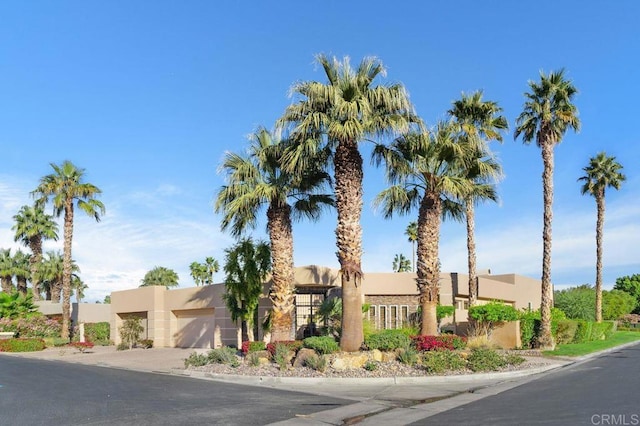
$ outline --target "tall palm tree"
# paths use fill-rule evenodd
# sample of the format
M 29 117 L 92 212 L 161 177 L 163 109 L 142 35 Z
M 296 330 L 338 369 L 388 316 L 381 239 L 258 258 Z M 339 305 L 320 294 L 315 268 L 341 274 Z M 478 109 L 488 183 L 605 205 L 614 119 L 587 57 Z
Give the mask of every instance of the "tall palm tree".
M 53 220 L 53 216 L 47 215 L 41 207 L 37 206 L 30 206 L 24 205 L 14 217 L 15 225 L 11 228 L 15 233 L 15 241 L 21 241 L 23 245 L 28 246 L 33 255 L 29 258 L 30 264 L 30 276 L 33 292 L 33 300 L 37 302 L 40 298 L 39 277 L 38 271 L 42 261 L 42 248 L 43 240 L 52 239 L 57 241 L 58 237 L 58 224 Z
M 326 169 L 333 168 L 335 184 L 334 188 L 338 220 L 336 230 L 338 259 L 340 264 L 343 303 L 342 328 L 340 343 L 341 349 L 348 352 L 358 351 L 363 343 L 363 329 L 361 284 L 362 230 L 360 223 L 363 203 L 363 171 L 359 143 L 367 140 L 388 137 L 408 130 L 410 123 L 419 122 L 404 86 L 400 84 L 378 85 L 374 83 L 379 76 L 384 76 L 386 72 L 381 60 L 373 57 L 365 57 L 356 69 L 352 68 L 348 56 L 341 61 L 319 54 L 316 59 L 323 69 L 328 82 L 308 81 L 295 84 L 291 90 L 300 99 L 288 107 L 279 123 L 290 128 L 295 145 L 288 155 L 288 168 L 305 170 L 309 163 L 317 161 L 313 154 L 320 152 L 327 153 Z
M 596 236 L 596 322 L 602 322 L 602 261 L 603 239 L 603 231 L 605 211 L 605 189 L 608 188 L 619 190 L 622 184 L 626 179 L 625 175 L 621 173 L 622 165 L 616 161 L 615 156 L 607 156 L 605 152 L 601 152 L 590 159 L 589 165 L 582 169 L 586 174 L 577 180 L 584 182 L 580 192 L 584 195 L 588 194 L 594 197 L 596 201 L 597 211 Z
M 405 235 L 408 237 L 408 241 L 412 244 L 412 272 L 415 272 L 416 260 L 415 258 L 416 256 L 415 244 L 417 240 L 417 221 L 411 221 L 408 225 L 405 231 Z
M 292 340 L 295 336 L 293 317 L 295 296 L 294 291 L 294 272 L 292 219 L 308 218 L 317 221 L 323 207 L 333 205 L 331 196 L 317 192 L 330 182 L 330 175 L 315 166 L 296 174 L 283 170 L 282 163 L 286 142 L 277 139 L 267 130 L 261 127 L 252 136 L 247 156 L 242 156 L 231 152 L 226 153 L 221 169 L 225 171 L 227 184 L 220 189 L 216 203 L 216 212 L 223 212 L 222 230 L 231 229 L 231 233 L 237 237 L 249 228 L 255 228 L 259 212 L 263 206 L 267 206 L 267 227 L 270 241 L 272 262 L 272 285 L 270 296 L 273 306 L 271 332 L 271 341 Z
M 410 272 L 411 270 L 411 264 L 409 260 L 402 254 L 396 254 L 393 261 L 392 265 L 393 271 L 398 273 L 403 272 Z
M 13 258 L 11 254 L 11 249 L 0 249 L 0 280 L 2 291 L 6 293 L 12 293 L 15 289 L 13 282 L 14 269 L 14 265 Z
M 46 300 L 49 300 L 55 303 L 60 303 L 64 273 L 64 260 L 59 251 L 48 251 L 45 255 L 41 266 L 39 270 L 39 281 L 41 284 L 40 288 L 46 292 Z M 72 259 L 72 282 L 75 275 L 81 271 L 78 266 Z
M 42 177 L 38 186 L 32 193 L 40 206 L 50 200 L 53 205 L 54 214 L 57 218 L 64 213 L 64 244 L 63 253 L 64 271 L 62 285 L 63 300 L 62 333 L 62 338 L 69 339 L 70 313 L 71 281 L 72 269 L 72 247 L 74 215 L 74 207 L 78 208 L 99 221 L 105 210 L 103 203 L 95 198 L 102 191 L 93 184 L 84 182 L 85 170 L 77 168 L 71 161 L 65 161 L 59 165 L 51 163 L 54 173 Z
M 469 306 L 475 305 L 478 295 L 478 284 L 476 266 L 475 218 L 475 205 L 482 201 L 497 201 L 497 195 L 493 184 L 501 176 L 501 166 L 494 158 L 488 147 L 488 141 L 493 140 L 502 142 L 503 138 L 501 132 L 509 127 L 505 117 L 499 114 L 502 110 L 496 102 L 482 100 L 483 91 L 477 91 L 469 95 L 462 94 L 461 100 L 454 101 L 452 107 L 447 113 L 459 124 L 462 137 L 466 143 L 478 148 L 466 150 L 470 155 L 466 158 L 460 158 L 462 168 L 467 171 L 467 176 L 473 184 L 469 192 L 464 197 L 467 237 L 468 265 Z
M 14 270 L 13 273 L 16 278 L 16 284 L 17 290 L 21 295 L 26 296 L 27 292 L 27 282 L 30 278 L 31 275 L 30 270 L 30 261 L 31 255 L 27 254 L 20 250 L 18 250 L 13 257 Z
M 438 330 L 436 310 L 439 298 L 440 265 L 439 260 L 439 239 L 441 218 L 448 215 L 455 219 L 461 219 L 463 211 L 459 198 L 467 192 L 470 184 L 464 172 L 456 162 L 456 158 L 466 155 L 464 151 L 468 146 L 457 142 L 456 126 L 450 122 L 440 122 L 433 132 L 418 131 L 409 133 L 395 140 L 388 146 L 380 144 L 374 149 L 373 158 L 376 164 L 385 163 L 387 176 L 390 186 L 377 195 L 374 201 L 375 207 L 381 207 L 385 218 L 392 218 L 393 214 L 408 214 L 414 209 L 418 209 L 417 272 L 417 284 L 419 292 L 422 317 L 421 335 L 436 335 Z
M 223 297 L 233 322 L 241 320 L 241 331 L 242 341 L 252 340 L 253 333 L 249 334 L 249 329 L 253 322 L 262 292 L 264 282 L 271 269 L 271 256 L 269 247 L 264 241 L 255 242 L 250 238 L 244 238 L 235 245 L 225 251 L 225 293 Z
M 82 280 L 79 276 L 74 274 L 72 277 L 72 288 L 75 292 L 76 296 L 76 301 L 77 303 L 81 303 L 84 298 L 84 290 L 85 290 L 89 288 Z
M 174 270 L 164 267 L 156 266 L 145 274 L 143 278 L 139 287 L 158 286 L 163 286 L 167 289 L 179 286 L 179 279 L 178 275 Z
M 543 186 L 543 244 L 541 306 L 541 329 L 538 338 L 539 345 L 544 349 L 552 349 L 556 347 L 551 331 L 551 311 L 553 292 L 551 277 L 552 217 L 553 193 L 554 146 L 559 143 L 566 132 L 570 128 L 577 132 L 581 128 L 577 108 L 572 102 L 577 90 L 570 80 L 565 79 L 564 70 L 556 72 L 551 72 L 547 75 L 540 73 L 540 82 L 529 81 L 530 92 L 524 93 L 525 101 L 522 113 L 517 117 L 514 139 L 522 135 L 522 139 L 525 144 L 529 144 L 535 140 L 537 146 L 541 148 L 542 158 L 544 167 L 542 176 Z

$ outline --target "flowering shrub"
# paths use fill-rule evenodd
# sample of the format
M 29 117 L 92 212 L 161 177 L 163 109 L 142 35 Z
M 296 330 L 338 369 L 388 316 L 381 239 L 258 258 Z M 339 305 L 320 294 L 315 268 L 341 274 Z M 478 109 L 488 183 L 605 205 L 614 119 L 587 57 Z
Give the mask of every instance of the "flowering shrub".
M 89 341 L 84 341 L 86 342 L 74 342 L 70 344 L 73 348 L 74 347 L 83 353 L 88 349 L 90 349 L 94 347 L 94 343 L 93 343 Z
M 59 320 L 49 319 L 45 316 L 41 315 L 37 315 L 26 318 L 13 319 L 5 318 L 0 318 L 0 331 L 12 332 L 17 333 L 18 336 L 25 338 L 35 338 L 56 337 L 60 337 L 62 328 Z
M 45 342 L 41 339 L 37 338 L 16 338 L 10 339 L 0 340 L 0 352 L 26 352 L 39 351 L 44 350 L 45 346 Z
M 244 341 L 242 344 L 241 350 L 244 355 L 248 353 L 258 351 L 265 350 L 266 346 L 265 342 L 261 341 Z
M 279 341 L 267 344 L 266 348 L 272 357 L 275 355 L 277 345 L 284 345 L 290 350 L 296 352 L 303 346 L 303 342 L 298 340 L 294 341 Z
M 446 335 L 434 336 L 429 336 L 425 335 L 415 336 L 412 337 L 413 343 L 417 350 L 421 351 L 444 350 L 452 350 L 461 349 L 466 346 L 466 339 L 463 337 L 455 335 L 445 334 Z

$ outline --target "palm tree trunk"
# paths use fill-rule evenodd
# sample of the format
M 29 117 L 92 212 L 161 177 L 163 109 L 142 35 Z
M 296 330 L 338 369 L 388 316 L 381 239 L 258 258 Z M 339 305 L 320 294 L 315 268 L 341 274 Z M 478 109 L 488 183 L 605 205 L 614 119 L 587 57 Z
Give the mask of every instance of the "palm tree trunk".
M 541 349 L 547 350 L 551 350 L 555 349 L 555 344 L 551 329 L 551 309 L 553 301 L 553 289 L 551 279 L 551 251 L 552 245 L 553 193 L 554 145 L 552 141 L 544 141 L 541 145 L 542 157 L 544 166 L 543 175 L 543 201 L 544 205 L 543 220 L 543 252 L 541 294 L 541 327 L 538 342 Z
M 17 278 L 17 290 L 21 295 L 25 296 L 27 293 L 27 281 L 25 277 L 19 277 L 21 278 Z
M 0 280 L 3 293 L 4 292 L 8 294 L 9 294 L 13 292 L 13 285 L 11 280 L 11 276 L 7 276 L 9 277 L 1 277 Z
M 290 205 L 276 206 L 272 204 L 267 211 L 268 227 L 271 245 L 272 271 L 272 287 L 269 293 L 273 306 L 271 333 L 271 342 L 291 340 L 295 340 L 295 330 L 293 326 L 294 297 L 294 281 L 293 242 L 291 218 L 291 209 Z
M 364 340 L 363 329 L 361 281 L 363 273 L 361 268 L 362 246 L 362 238 L 361 217 L 363 201 L 363 195 L 362 182 L 363 178 L 362 161 L 356 141 L 340 141 L 336 149 L 334 158 L 335 178 L 335 192 L 338 220 L 336 232 L 339 263 L 341 267 L 342 299 L 342 330 L 340 344 L 342 351 L 349 352 L 354 352 L 359 350 Z
M 469 279 L 468 283 L 469 289 L 469 307 L 474 306 L 477 301 L 479 289 L 478 288 L 478 281 L 476 269 L 476 255 L 475 232 L 475 215 L 473 202 L 470 198 L 465 201 L 466 215 L 467 240 L 468 258 L 468 271 Z
M 61 337 L 64 339 L 69 339 L 70 323 L 70 310 L 71 288 L 72 260 L 72 248 L 73 224 L 74 214 L 72 200 L 70 200 L 65 207 L 64 230 L 63 266 L 62 289 L 62 328 Z
M 422 313 L 421 335 L 438 335 L 438 330 L 436 311 L 438 302 L 440 273 L 439 268 L 439 242 L 441 207 L 441 202 L 437 194 L 427 193 L 421 202 L 418 221 L 417 268 L 417 284 L 420 295 L 420 302 Z
M 595 285 L 596 289 L 596 322 L 602 322 L 602 263 L 603 229 L 605 210 L 605 205 L 604 190 L 603 188 L 596 198 L 597 208 L 596 240 L 596 281 Z
M 60 281 L 56 280 L 56 281 L 51 282 L 47 297 L 51 302 L 56 303 L 60 303 L 62 287 L 62 285 Z
M 30 266 L 30 270 L 31 276 L 30 278 L 32 286 L 33 298 L 34 301 L 39 301 L 41 297 L 40 296 L 40 290 L 39 286 L 40 280 L 39 273 L 39 269 L 42 262 L 42 241 L 41 237 L 37 236 L 30 239 L 29 244 L 31 250 L 33 255 L 29 258 Z
M 416 255 L 415 240 L 413 240 L 412 243 L 412 256 L 413 254 L 412 263 L 412 272 L 415 272 L 416 270 Z

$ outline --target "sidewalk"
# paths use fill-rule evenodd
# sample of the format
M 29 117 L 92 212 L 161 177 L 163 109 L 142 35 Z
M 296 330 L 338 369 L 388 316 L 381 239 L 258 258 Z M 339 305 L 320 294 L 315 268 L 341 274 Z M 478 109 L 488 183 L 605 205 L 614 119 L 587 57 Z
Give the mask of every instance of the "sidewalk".
M 116 351 L 114 346 L 106 347 L 97 346 L 83 354 L 74 348 L 49 348 L 39 352 L 17 353 L 2 353 L 2 355 L 53 361 L 58 361 L 137 371 L 185 376 L 198 379 L 211 380 L 337 397 L 354 401 L 355 403 L 331 410 L 321 411 L 303 418 L 297 417 L 277 424 L 282 425 L 340 425 L 352 422 L 362 425 L 387 423 L 392 424 L 406 424 L 516 386 L 536 378 L 541 374 L 574 363 L 570 360 L 555 360 L 547 366 L 529 370 L 467 375 L 407 377 L 371 378 L 364 379 L 272 377 L 217 375 L 209 373 L 184 369 L 184 361 L 195 349 L 161 348 Z

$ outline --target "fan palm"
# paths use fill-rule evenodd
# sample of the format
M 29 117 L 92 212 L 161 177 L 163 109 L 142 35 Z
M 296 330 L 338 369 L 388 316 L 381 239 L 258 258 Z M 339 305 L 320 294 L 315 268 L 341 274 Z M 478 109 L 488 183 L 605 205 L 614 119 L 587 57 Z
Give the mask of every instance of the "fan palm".
M 583 168 L 585 175 L 578 179 L 584 183 L 581 189 L 583 195 L 588 194 L 594 197 L 596 201 L 597 211 L 596 234 L 596 282 L 595 286 L 596 294 L 596 322 L 602 322 L 602 265 L 603 233 L 605 210 L 605 192 L 606 188 L 620 189 L 621 185 L 626 179 L 625 175 L 621 173 L 622 165 L 616 161 L 616 158 L 612 156 L 607 156 L 605 152 L 601 152 L 590 159 L 589 165 Z
M 324 206 L 329 206 L 333 204 L 331 196 L 317 192 L 330 182 L 328 174 L 315 166 L 296 174 L 283 170 L 282 163 L 286 142 L 278 140 L 265 128 L 259 128 L 252 136 L 247 156 L 230 153 L 226 153 L 221 169 L 227 172 L 227 184 L 220 189 L 216 203 L 216 211 L 224 214 L 222 224 L 223 229 L 230 229 L 233 236 L 240 236 L 247 228 L 255 228 L 259 212 L 263 206 L 267 207 L 267 228 L 270 240 L 272 263 L 272 285 L 270 296 L 273 306 L 271 322 L 271 341 L 291 340 L 296 336 L 293 321 L 294 299 L 294 273 L 292 219 L 308 218 L 312 220 L 317 220 Z
M 59 251 L 50 251 L 45 254 L 42 265 L 39 270 L 39 282 L 41 282 L 41 288 L 45 291 L 47 300 L 50 300 L 55 303 L 60 303 L 64 273 L 64 259 Z M 76 263 L 72 259 L 72 281 L 80 269 Z
M 168 289 L 172 287 L 177 287 L 179 284 L 179 278 L 177 273 L 171 269 L 164 267 L 156 266 L 145 274 L 143 278 L 139 287 L 158 286 L 163 286 Z
M 416 253 L 415 248 L 415 244 L 417 240 L 417 221 L 413 221 L 408 224 L 404 234 L 408 237 L 408 241 L 412 243 L 412 272 L 415 272 L 415 266 L 416 262 L 415 257 Z
M 93 184 L 84 182 L 85 170 L 77 168 L 71 161 L 65 161 L 59 165 L 51 163 L 54 173 L 42 177 L 38 186 L 31 194 L 37 199 L 37 205 L 41 205 L 50 200 L 53 205 L 54 214 L 57 218 L 64 213 L 64 242 L 63 255 L 64 271 L 62 285 L 63 308 L 62 323 L 62 338 L 69 339 L 72 260 L 72 247 L 74 216 L 74 207 L 78 208 L 99 221 L 105 210 L 103 203 L 95 198 L 102 191 Z
M 403 254 L 396 254 L 394 257 L 392 265 L 393 271 L 398 273 L 403 272 L 410 272 L 411 270 L 411 265 L 410 260 L 406 258 Z
M 11 228 L 15 233 L 15 241 L 21 241 L 23 245 L 28 246 L 32 253 L 30 260 L 30 276 L 33 292 L 33 299 L 36 301 L 40 299 L 40 291 L 38 277 L 38 270 L 42 262 L 42 248 L 43 240 L 52 239 L 57 241 L 58 237 L 58 224 L 53 220 L 53 216 L 45 214 L 44 210 L 38 206 L 30 206 L 24 205 L 14 217 L 15 225 Z
M 363 330 L 361 282 L 363 273 L 361 268 L 362 246 L 362 229 L 360 224 L 363 202 L 363 171 L 359 143 L 370 139 L 392 136 L 408 130 L 410 124 L 420 120 L 414 113 L 405 88 L 400 84 L 374 85 L 375 80 L 386 73 L 382 61 L 372 57 L 365 57 L 356 69 L 352 68 L 348 56 L 341 61 L 319 54 L 316 59 L 323 69 L 328 82 L 306 81 L 293 85 L 292 92 L 301 98 L 288 107 L 278 123 L 291 129 L 294 148 L 289 151 L 287 168 L 302 170 L 317 161 L 316 153 L 323 152 L 328 160 L 325 164 L 327 170 L 333 166 L 335 198 L 338 218 L 336 231 L 338 260 L 340 264 L 343 304 L 341 350 L 349 352 L 358 351 L 363 341 Z
M 31 278 L 30 267 L 30 261 L 31 255 L 25 253 L 18 249 L 13 257 L 14 270 L 13 273 L 16 278 L 17 290 L 21 295 L 25 296 L 27 293 L 27 281 Z
M 522 113 L 517 118 L 514 140 L 521 136 L 524 144 L 529 144 L 534 140 L 541 150 L 543 163 L 543 243 L 541 309 L 541 327 L 538 339 L 539 345 L 544 349 L 555 349 L 555 344 L 551 331 L 551 311 L 553 296 L 551 276 L 552 218 L 553 192 L 554 146 L 559 143 L 568 129 L 579 131 L 580 125 L 577 108 L 572 102 L 577 90 L 570 80 L 565 79 L 564 70 L 556 72 L 551 72 L 547 75 L 540 73 L 540 82 L 529 81 L 530 92 L 524 93 L 525 101 Z
M 396 139 L 389 146 L 377 145 L 373 153 L 373 159 L 376 164 L 385 163 L 387 178 L 391 186 L 381 192 L 374 200 L 374 205 L 381 208 L 385 218 L 392 218 L 393 214 L 407 214 L 418 208 L 417 272 L 417 284 L 419 292 L 422 317 L 421 335 L 436 335 L 438 330 L 436 309 L 439 297 L 440 266 L 439 261 L 439 238 L 441 218 L 446 215 L 456 219 L 462 219 L 462 208 L 459 198 L 469 191 L 470 183 L 465 174 L 456 163 L 456 158 L 463 157 L 468 146 L 457 141 L 457 126 L 450 122 L 440 122 L 432 132 L 415 131 Z
M 0 280 L 2 291 L 8 294 L 12 293 L 15 290 L 13 282 L 14 269 L 14 265 L 13 258 L 11 254 L 11 249 L 0 249 Z
M 488 147 L 487 141 L 494 140 L 503 142 L 501 131 L 508 129 L 508 123 L 505 117 L 499 114 L 503 110 L 495 102 L 483 100 L 481 90 L 469 95 L 462 94 L 461 99 L 453 102 L 453 106 L 448 112 L 459 126 L 463 138 L 469 146 L 477 148 L 467 150 L 468 156 L 460 159 L 462 168 L 467 171 L 467 176 L 472 183 L 470 190 L 464 197 L 467 237 L 469 292 L 469 306 L 475 305 L 478 295 L 478 285 L 476 267 L 475 220 L 475 204 L 484 201 L 498 201 L 494 183 L 501 175 L 501 166 L 494 158 Z

